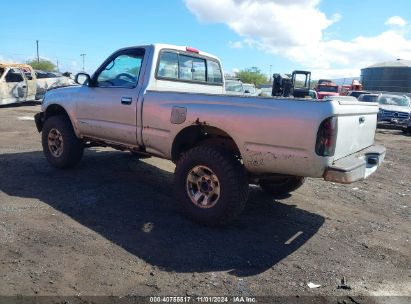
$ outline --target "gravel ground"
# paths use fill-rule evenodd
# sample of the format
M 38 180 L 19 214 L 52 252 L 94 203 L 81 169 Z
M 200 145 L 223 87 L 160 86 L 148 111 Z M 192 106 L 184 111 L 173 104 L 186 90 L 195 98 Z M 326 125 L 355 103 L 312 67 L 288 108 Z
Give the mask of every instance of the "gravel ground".
M 249 202 L 244 213 L 231 225 L 225 228 L 208 228 L 199 226 L 185 219 L 175 203 L 172 181 L 173 163 L 156 158 L 137 160 L 129 153 L 100 148 L 88 150 L 79 166 L 70 171 L 59 171 L 48 165 L 41 151 L 40 136 L 31 117 L 41 108 L 35 105 L 0 107 L 0 295 L 172 295 L 306 296 L 411 296 L 410 208 L 411 204 L 411 137 L 394 130 L 378 130 L 375 140 L 389 149 L 386 160 L 381 168 L 367 180 L 350 185 L 333 184 L 316 179 L 309 179 L 304 186 L 287 198 L 273 199 L 254 186 L 251 190 Z M 344 276 L 351 290 L 337 288 Z M 311 282 L 322 286 L 312 290 L 306 285 Z

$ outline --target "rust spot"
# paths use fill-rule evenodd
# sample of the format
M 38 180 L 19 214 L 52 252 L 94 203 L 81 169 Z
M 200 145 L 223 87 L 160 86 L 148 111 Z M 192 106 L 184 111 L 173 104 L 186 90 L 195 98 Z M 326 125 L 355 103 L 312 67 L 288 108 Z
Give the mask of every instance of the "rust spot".
M 208 124 L 204 121 L 205 122 L 201 122 L 199 118 L 197 118 L 194 123 L 194 124 L 199 125 L 205 125 Z

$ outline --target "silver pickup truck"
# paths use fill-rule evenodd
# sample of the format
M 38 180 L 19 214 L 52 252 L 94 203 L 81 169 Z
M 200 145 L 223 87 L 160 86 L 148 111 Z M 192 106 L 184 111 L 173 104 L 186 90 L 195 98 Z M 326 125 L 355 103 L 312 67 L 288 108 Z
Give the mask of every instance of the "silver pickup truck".
M 259 184 L 263 190 L 275 195 L 289 193 L 302 185 L 305 177 L 312 177 L 340 183 L 351 183 L 366 178 L 375 171 L 385 157 L 385 147 L 374 145 L 378 108 L 377 104 L 346 100 L 323 101 L 304 99 L 234 96 L 225 94 L 223 72 L 218 58 L 193 48 L 158 44 L 121 49 L 111 55 L 92 76 L 81 72 L 76 77 L 77 86 L 54 89 L 47 92 L 40 112 L 35 117 L 37 128 L 42 134 L 43 151 L 48 161 L 56 168 L 64 169 L 73 167 L 81 160 L 84 148 L 92 146 L 107 146 L 145 156 L 155 156 L 171 160 L 176 164 L 175 175 L 176 193 L 183 209 L 190 218 L 205 224 L 223 224 L 232 219 L 242 211 L 247 200 L 250 184 Z

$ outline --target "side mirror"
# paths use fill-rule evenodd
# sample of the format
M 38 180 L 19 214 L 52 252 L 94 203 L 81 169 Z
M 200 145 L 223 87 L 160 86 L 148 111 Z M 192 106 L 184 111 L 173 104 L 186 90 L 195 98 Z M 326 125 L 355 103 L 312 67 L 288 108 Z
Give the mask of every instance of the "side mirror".
M 91 78 L 89 74 L 80 72 L 82 73 L 80 73 L 76 74 L 75 78 L 75 82 L 78 84 L 83 85 L 89 85 L 91 81 Z

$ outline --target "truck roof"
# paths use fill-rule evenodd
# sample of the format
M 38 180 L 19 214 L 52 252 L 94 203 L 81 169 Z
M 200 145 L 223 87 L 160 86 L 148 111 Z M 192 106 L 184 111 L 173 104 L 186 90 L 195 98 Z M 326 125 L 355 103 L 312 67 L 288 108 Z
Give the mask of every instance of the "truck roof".
M 12 63 L 0 62 L 0 68 L 15 67 L 28 68 L 32 69 L 32 67 L 30 65 L 26 64 Z
M 155 43 L 150 45 L 152 47 L 156 50 L 167 49 L 171 49 L 179 51 L 196 53 L 200 55 L 200 56 L 204 56 L 216 59 L 216 60 L 220 61 L 218 57 L 209 53 L 205 52 L 202 51 L 194 47 L 188 46 L 180 46 L 168 44 Z
M 205 52 L 202 51 L 196 48 L 189 46 L 180 46 L 168 44 L 154 43 L 155 44 L 143 45 L 139 45 L 131 46 L 120 49 L 120 50 L 124 50 L 132 48 L 139 47 L 153 48 L 155 52 L 156 53 L 157 53 L 162 49 L 169 49 L 178 51 L 187 52 L 214 59 L 220 62 L 222 61 L 216 56 L 212 54 Z

